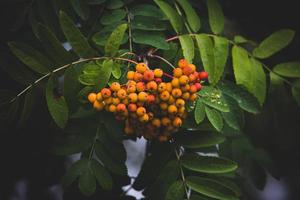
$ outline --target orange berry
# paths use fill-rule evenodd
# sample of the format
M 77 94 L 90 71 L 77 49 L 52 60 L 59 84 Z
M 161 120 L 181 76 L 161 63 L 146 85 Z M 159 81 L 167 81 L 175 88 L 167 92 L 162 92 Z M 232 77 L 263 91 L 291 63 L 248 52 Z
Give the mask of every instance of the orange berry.
M 181 87 L 182 92 L 188 92 L 190 89 L 190 85 L 187 84 Z
M 197 98 L 198 97 L 196 93 L 192 94 L 191 93 L 190 100 L 191 101 L 195 101 Z
M 108 88 L 104 88 L 101 90 L 101 94 L 103 98 L 107 98 L 111 96 L 111 92 Z
M 147 101 L 148 94 L 145 92 L 140 92 L 138 95 L 138 101 L 143 102 Z
M 105 104 L 107 105 L 112 104 L 112 99 L 113 101 L 112 97 L 107 97 L 109 98 L 104 99 Z
M 120 89 L 117 93 L 117 97 L 122 100 L 123 98 L 124 100 L 127 96 L 127 94 L 126 90 L 122 89 Z
M 183 68 L 183 74 L 188 76 L 189 75 L 192 73 L 193 73 L 192 68 L 188 66 L 187 66 Z
M 152 103 L 154 103 L 156 99 L 154 95 L 148 95 L 147 100 L 147 102 L 151 104 Z
M 94 103 L 95 102 L 97 98 L 97 94 L 95 93 L 91 93 L 88 95 L 88 99 L 90 103 Z
M 182 99 L 177 99 L 175 105 L 176 103 L 176 106 L 180 108 L 180 107 L 184 107 L 185 105 L 185 101 Z
M 180 127 L 182 125 L 182 121 L 180 117 L 175 117 L 173 121 L 173 126 L 178 127 Z
M 144 107 L 140 107 L 139 108 L 138 107 L 136 112 L 137 116 L 139 116 L 140 117 L 145 115 L 146 113 L 146 109 Z
M 190 93 L 188 92 L 186 92 L 182 94 L 182 98 L 185 100 L 189 100 L 190 96 Z
M 189 77 L 189 81 L 192 82 L 196 81 L 198 77 L 193 73 L 194 74 L 190 74 Z
M 196 66 L 193 64 L 188 64 L 188 67 L 191 68 L 193 74 L 196 70 Z
M 125 112 L 126 110 L 126 105 L 122 103 L 121 103 L 117 105 L 116 110 L 119 112 Z
M 161 109 L 163 110 L 167 110 L 168 108 L 168 104 L 166 102 L 162 102 L 159 104 Z
M 134 78 L 134 76 L 135 72 L 133 71 L 128 71 L 127 74 L 127 79 L 129 80 L 133 80 Z
M 113 113 L 116 112 L 116 106 L 112 104 L 110 106 L 109 104 L 108 111 Z
M 175 88 L 172 90 L 172 94 L 174 98 L 179 98 L 182 94 L 182 93 L 181 89 L 177 88 Z
M 160 95 L 160 99 L 164 101 L 167 101 L 170 97 L 170 93 L 167 91 L 163 91 Z
M 146 88 L 151 91 L 157 90 L 157 86 L 158 87 L 156 82 L 155 81 L 151 81 L 147 83 Z
M 118 105 L 120 103 L 120 99 L 115 97 L 113 98 L 112 99 L 112 104 L 114 105 Z
M 169 126 L 171 124 L 171 120 L 167 117 L 163 117 L 161 120 L 161 124 L 164 126 Z
M 136 81 L 132 80 L 128 80 L 127 85 L 128 86 L 132 85 L 136 85 Z
M 160 135 L 158 139 L 160 142 L 164 142 L 168 141 L 168 137 L 164 135 Z
M 143 78 L 143 74 L 139 73 L 140 72 L 135 72 L 134 75 L 134 81 L 139 82 L 140 80 L 141 82 Z
M 136 112 L 137 108 L 137 105 L 136 104 L 130 103 L 128 106 L 128 110 L 131 112 Z
M 103 104 L 105 103 L 96 101 L 93 103 L 93 107 L 98 111 L 102 111 L 103 110 L 105 105 Z
M 151 123 L 152 123 L 153 126 L 157 128 L 159 128 L 161 126 L 161 122 L 160 119 L 156 118 L 154 118 Z
M 138 98 L 138 95 L 135 93 L 130 93 L 128 96 L 128 100 L 130 103 L 134 103 L 137 102 Z
M 185 107 L 183 106 L 181 107 L 179 107 L 178 112 L 179 115 L 181 115 L 185 113 Z
M 154 79 L 154 72 L 152 70 L 148 70 L 144 72 L 144 77 L 143 75 L 144 79 L 144 80 L 149 81 L 155 80 Z
M 163 70 L 162 69 L 158 69 L 158 68 L 154 70 L 154 76 L 157 78 L 161 78 L 163 75 Z
M 179 78 L 182 74 L 183 73 L 181 68 L 175 68 L 173 71 L 173 76 L 177 78 Z
M 166 87 L 166 83 L 163 82 L 159 84 L 158 87 L 158 92 L 164 92 L 162 91 L 166 90 L 167 86 Z
M 139 118 L 139 121 L 143 123 L 147 122 L 148 120 L 149 122 L 149 115 L 147 114 L 145 114 Z
M 181 68 L 183 68 L 187 66 L 188 66 L 188 64 L 187 60 L 183 59 L 180 59 L 178 62 L 178 66 Z
M 98 94 L 97 92 L 97 97 L 95 98 L 99 101 L 103 101 L 103 98 L 101 92 L 99 92 Z
M 141 92 L 145 90 L 145 86 L 144 82 L 138 82 L 136 85 L 136 90 L 139 92 Z
M 171 82 L 173 88 L 174 87 L 179 87 L 179 79 L 177 78 L 173 78 Z
M 181 85 L 186 85 L 189 81 L 189 80 L 188 76 L 184 75 L 182 75 L 179 79 L 180 86 Z
M 168 100 L 168 104 L 173 104 L 175 102 L 175 98 L 174 97 L 170 95 L 170 98 Z
M 128 85 L 127 88 L 127 93 L 132 93 L 136 92 L 136 85 L 135 85 L 131 84 L 133 85 Z
M 117 82 L 113 82 L 110 87 L 112 91 L 116 92 L 121 89 L 121 85 Z
M 168 109 L 168 113 L 172 114 L 176 114 L 178 110 L 176 106 L 174 105 L 169 105 Z
M 166 90 L 169 92 L 171 92 L 173 88 L 171 83 L 169 82 L 167 83 L 166 84 Z
M 191 85 L 190 88 L 190 93 L 196 93 L 198 91 L 196 85 Z
M 138 63 L 136 66 L 136 71 L 140 73 L 144 73 L 148 68 L 148 66 L 144 63 Z

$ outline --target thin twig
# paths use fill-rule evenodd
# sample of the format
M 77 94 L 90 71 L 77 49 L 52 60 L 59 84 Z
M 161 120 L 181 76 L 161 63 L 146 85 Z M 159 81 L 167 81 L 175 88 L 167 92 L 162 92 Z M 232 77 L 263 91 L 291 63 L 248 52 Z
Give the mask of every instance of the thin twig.
M 184 187 L 187 199 L 189 199 L 189 193 L 188 188 L 187 186 L 185 177 L 181 164 L 180 156 L 178 152 L 177 153 L 177 148 L 175 147 L 174 151 L 178 162 L 180 167 L 180 171 L 181 177 Z
M 130 13 L 127 7 L 125 7 L 125 8 L 127 15 L 128 28 L 129 40 L 129 44 L 130 52 L 133 52 L 132 39 L 132 35 L 131 22 Z
M 174 69 L 175 69 L 175 66 L 173 65 L 167 60 L 160 56 L 151 54 L 148 54 L 148 56 L 160 59 L 161 60 L 166 63 Z

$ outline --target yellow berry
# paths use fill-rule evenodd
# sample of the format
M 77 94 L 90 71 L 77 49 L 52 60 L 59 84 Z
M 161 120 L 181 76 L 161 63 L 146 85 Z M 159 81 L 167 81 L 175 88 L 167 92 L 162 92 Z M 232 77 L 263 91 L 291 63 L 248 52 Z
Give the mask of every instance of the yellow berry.
M 168 104 L 173 104 L 175 102 L 175 98 L 174 97 L 170 95 L 169 99 L 168 100 Z
M 175 88 L 172 90 L 172 94 L 174 98 L 179 98 L 182 94 L 182 93 L 181 89 L 177 88 Z
M 165 91 L 160 94 L 160 99 L 164 101 L 168 101 L 168 100 L 170 97 L 170 93 L 167 91 Z
M 149 115 L 147 114 L 145 114 L 139 118 L 139 121 L 143 123 L 147 122 L 148 120 L 149 122 Z
M 127 89 L 127 93 L 132 93 L 136 92 L 136 85 L 128 85 Z
M 197 98 L 197 94 L 195 93 L 193 94 L 191 94 L 190 99 L 190 101 L 195 101 Z
M 112 99 L 112 104 L 114 105 L 118 105 L 120 103 L 120 99 L 115 97 L 113 98 Z
M 151 81 L 147 83 L 146 88 L 151 91 L 153 91 L 157 90 L 157 86 L 158 87 L 156 82 L 155 81 Z
M 127 74 L 127 79 L 129 80 L 133 80 L 134 78 L 134 76 L 135 72 L 133 71 L 128 71 Z
M 105 105 L 103 104 L 105 103 L 96 101 L 93 103 L 93 107 L 98 111 L 102 111 L 103 110 Z
M 113 113 L 116 112 L 116 106 L 112 104 L 110 106 L 109 104 L 108 111 Z
M 138 95 L 135 93 L 131 93 L 128 95 L 128 99 L 130 103 L 134 103 L 137 102 L 138 98 Z
M 140 117 L 146 114 L 146 109 L 144 107 L 141 107 L 137 108 L 136 114 L 138 114 L 136 115 Z
M 136 71 L 140 73 L 144 73 L 148 68 L 148 66 L 144 63 L 138 63 L 136 66 Z
M 176 106 L 174 105 L 169 105 L 168 109 L 168 113 L 172 114 L 176 114 L 178 110 Z
M 164 126 L 169 126 L 171 124 L 171 120 L 167 117 L 163 117 L 161 120 L 161 124 Z
M 161 78 L 163 75 L 163 71 L 160 69 L 155 69 L 154 72 L 154 76 L 158 78 Z
M 188 76 L 184 75 L 182 75 L 179 79 L 180 86 L 181 85 L 186 85 L 189 81 L 189 80 Z
M 166 84 L 166 90 L 169 92 L 171 92 L 173 88 L 171 83 L 169 82 L 167 83 Z
M 117 93 L 117 97 L 121 99 L 125 99 L 127 97 L 127 93 L 126 90 L 122 89 L 120 89 Z
M 182 74 L 182 69 L 180 68 L 175 68 L 173 71 L 173 76 L 177 78 L 179 78 Z
M 98 94 L 97 92 L 97 97 L 96 97 L 98 101 L 103 101 L 103 98 L 101 92 L 99 92 Z
M 180 59 L 178 62 L 178 66 L 181 68 L 183 68 L 187 66 L 188 66 L 188 64 L 187 60 L 183 59 Z
M 184 107 L 185 105 L 185 101 L 182 99 L 177 99 L 175 105 L 176 103 L 176 106 L 180 108 L 180 107 Z
M 95 93 L 91 93 L 88 95 L 88 99 L 90 103 L 94 103 L 95 102 L 97 98 L 97 94 Z
M 180 83 L 178 78 L 173 78 L 171 82 L 173 88 L 174 87 L 179 87 Z
M 113 82 L 110 87 L 112 91 L 116 92 L 121 89 L 121 85 L 117 82 Z
M 109 98 L 104 99 L 105 104 L 107 105 L 112 104 L 112 102 L 113 98 L 111 97 L 107 97 Z
M 185 100 L 189 100 L 190 96 L 190 93 L 188 92 L 186 92 L 182 94 L 182 98 Z
M 145 92 L 140 92 L 138 95 L 138 101 L 143 102 L 147 101 L 148 94 Z

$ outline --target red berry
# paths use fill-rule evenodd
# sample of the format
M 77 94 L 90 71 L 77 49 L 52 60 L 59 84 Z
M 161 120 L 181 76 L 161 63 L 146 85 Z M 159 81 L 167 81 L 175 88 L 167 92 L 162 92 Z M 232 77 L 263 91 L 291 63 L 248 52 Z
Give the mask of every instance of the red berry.
M 203 71 L 199 73 L 199 77 L 202 81 L 202 79 L 207 79 L 208 77 L 208 73 L 204 71 Z

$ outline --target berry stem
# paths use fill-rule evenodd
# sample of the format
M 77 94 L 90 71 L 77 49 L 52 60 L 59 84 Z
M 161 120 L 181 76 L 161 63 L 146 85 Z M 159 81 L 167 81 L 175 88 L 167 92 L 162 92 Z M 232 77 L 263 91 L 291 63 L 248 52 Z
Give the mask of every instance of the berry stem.
M 164 71 L 163 75 L 171 79 L 175 78 L 169 74 L 165 72 Z
M 148 53 L 148 56 L 160 59 L 161 60 L 170 66 L 174 69 L 175 69 L 175 66 L 173 65 L 167 60 L 160 56 L 156 55 L 150 53 L 149 55 Z

